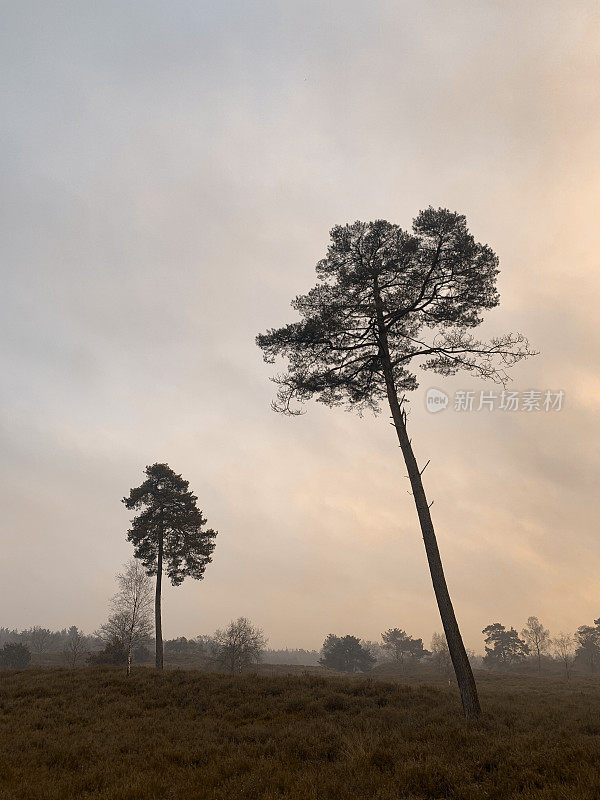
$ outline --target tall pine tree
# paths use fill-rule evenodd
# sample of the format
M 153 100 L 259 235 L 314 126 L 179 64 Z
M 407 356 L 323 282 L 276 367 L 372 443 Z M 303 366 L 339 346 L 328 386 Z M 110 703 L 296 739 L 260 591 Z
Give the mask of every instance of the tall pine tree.
M 215 544 L 216 531 L 204 527 L 207 521 L 197 506 L 197 498 L 189 489 L 189 482 L 176 473 L 166 464 L 157 463 L 145 469 L 146 480 L 138 487 L 131 489 L 129 496 L 122 501 L 128 509 L 141 510 L 133 519 L 126 538 L 133 543 L 135 557 L 141 560 L 148 574 L 156 576 L 155 609 L 156 651 L 156 668 L 163 669 L 163 652 L 161 606 L 162 575 L 164 570 L 174 586 L 180 585 L 187 576 L 202 580 L 206 566 L 210 563 Z
M 360 222 L 333 228 L 326 257 L 317 264 L 318 285 L 291 303 L 301 319 L 256 337 L 267 362 L 273 363 L 278 356 L 287 359 L 287 370 L 274 378 L 279 387 L 275 410 L 296 414 L 295 401 L 302 403 L 313 397 L 326 405 L 378 411 L 387 400 L 409 476 L 441 617 L 467 718 L 480 714 L 476 686 L 448 591 L 428 503 L 421 478 L 424 467 L 418 467 L 408 433 L 404 393 L 418 387 L 414 365 L 448 376 L 464 369 L 479 377 L 503 383 L 507 379 L 506 368 L 532 353 L 524 336 L 510 333 L 482 342 L 469 332 L 481 323 L 483 312 L 499 304 L 496 286 L 498 258 L 488 246 L 477 243 L 467 229 L 465 217 L 447 210 L 429 208 L 417 215 L 410 233 L 386 221 Z

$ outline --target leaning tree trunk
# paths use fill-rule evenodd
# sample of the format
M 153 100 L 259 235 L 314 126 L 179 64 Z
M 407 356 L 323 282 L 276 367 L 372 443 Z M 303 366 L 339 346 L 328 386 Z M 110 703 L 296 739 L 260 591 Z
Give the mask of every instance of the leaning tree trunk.
M 393 417 L 412 488 L 426 551 L 433 585 L 450 654 L 454 668 L 461 696 L 464 714 L 468 718 L 476 717 L 481 713 L 475 681 L 462 639 L 448 590 L 430 512 L 418 467 L 406 429 L 405 419 L 396 396 L 395 403 L 390 402 Z
M 164 665 L 161 612 L 161 593 L 163 562 L 163 536 L 161 532 L 159 539 L 157 566 L 155 601 L 155 627 L 156 649 L 156 656 L 155 665 L 157 669 L 163 669 Z
M 445 578 L 435 533 L 419 469 L 406 428 L 406 416 L 401 408 L 393 378 L 393 372 L 379 294 L 376 286 L 375 292 L 379 333 L 380 352 L 386 383 L 387 394 L 394 425 L 408 472 L 427 555 L 431 577 L 444 630 L 461 697 L 465 718 L 474 718 L 480 715 L 481 711 L 475 682 L 451 601 Z

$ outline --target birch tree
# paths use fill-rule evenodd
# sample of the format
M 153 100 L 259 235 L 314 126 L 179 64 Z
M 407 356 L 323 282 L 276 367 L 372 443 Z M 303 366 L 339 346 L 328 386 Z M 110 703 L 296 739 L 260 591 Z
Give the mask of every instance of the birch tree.
M 551 641 L 554 657 L 562 663 L 565 669 L 565 676 L 568 681 L 570 679 L 571 673 L 575 658 L 575 641 L 573 635 L 561 632 Z
M 520 634 L 527 644 L 531 653 L 535 655 L 537 659 L 538 673 L 541 673 L 541 657 L 548 649 L 551 643 L 550 631 L 544 628 L 538 618 L 534 616 L 530 616 L 527 621 L 527 624 Z
M 131 559 L 124 566 L 124 570 L 116 576 L 118 590 L 111 600 L 112 612 L 107 623 L 101 629 L 102 638 L 107 642 L 115 640 L 120 641 L 127 655 L 127 677 L 131 673 L 132 648 L 145 644 L 152 632 L 152 582 L 139 561 Z
M 63 655 L 69 667 L 73 669 L 76 667 L 79 660 L 85 651 L 86 639 L 82 632 L 75 626 L 70 626 L 68 633 L 68 638 L 63 650 Z
M 212 645 L 213 655 L 217 664 L 222 668 L 232 673 L 239 673 L 261 660 L 262 653 L 266 646 L 267 640 L 262 629 L 253 625 L 246 617 L 241 617 L 232 622 L 223 630 L 217 630 L 212 639 Z

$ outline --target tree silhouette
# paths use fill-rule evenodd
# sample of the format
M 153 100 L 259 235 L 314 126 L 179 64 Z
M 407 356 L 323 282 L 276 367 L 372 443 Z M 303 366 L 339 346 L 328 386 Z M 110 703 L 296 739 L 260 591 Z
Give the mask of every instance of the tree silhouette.
M 404 668 L 406 660 L 413 661 L 419 661 L 425 656 L 426 652 L 421 638 L 417 639 L 410 636 L 402 629 L 395 628 L 389 629 L 381 634 L 382 642 L 382 648 L 391 656 L 392 660 L 398 663 L 404 672 Z
M 536 616 L 530 616 L 527 621 L 527 625 L 522 630 L 521 635 L 529 647 L 530 651 L 536 655 L 537 659 L 538 672 L 541 673 L 541 655 L 546 652 L 551 644 L 550 631 L 544 628 L 542 624 Z
M 88 665 L 101 665 L 108 664 L 118 666 L 127 664 L 127 652 L 125 648 L 125 644 L 121 638 L 115 637 L 112 640 L 107 642 L 102 650 L 95 652 L 89 654 L 87 661 Z
M 578 628 L 574 635 L 574 638 L 577 644 L 577 649 L 575 654 L 578 661 L 583 661 L 588 665 L 590 672 L 594 673 L 597 665 L 600 661 L 600 618 L 594 621 L 594 626 L 583 625 Z
M 318 664 L 340 671 L 352 673 L 369 669 L 377 662 L 375 658 L 356 636 L 348 635 L 340 638 L 330 633 L 325 639 L 322 649 L 322 654 Z
M 417 388 L 416 375 L 410 370 L 413 363 L 447 376 L 462 368 L 481 377 L 504 383 L 508 367 L 532 352 L 522 334 L 507 334 L 482 343 L 468 331 L 481 323 L 483 311 L 499 304 L 495 286 L 499 259 L 487 245 L 477 244 L 467 228 L 464 216 L 446 210 L 429 208 L 416 216 L 411 234 L 386 221 L 360 222 L 332 228 L 327 256 L 316 265 L 319 283 L 305 295 L 296 297 L 292 305 L 302 319 L 256 337 L 268 363 L 279 357 L 287 358 L 287 371 L 274 378 L 279 388 L 274 408 L 285 413 L 299 413 L 293 401 L 303 402 L 313 397 L 329 406 L 345 405 L 358 410 L 379 410 L 381 402 L 387 400 L 407 469 L 420 523 L 435 592 L 466 716 L 478 716 L 480 709 L 475 683 L 451 602 L 421 476 L 406 427 L 405 392 Z
M 484 661 L 491 666 L 506 668 L 514 664 L 523 662 L 530 651 L 529 646 L 519 636 L 516 630 L 511 627 L 508 631 L 501 623 L 492 623 L 481 632 L 485 635 L 486 646 L 485 653 Z
M 566 679 L 569 680 L 575 657 L 575 638 L 570 634 L 562 632 L 551 641 L 555 658 L 562 662 L 564 666 Z
M 19 642 L 7 642 L 0 652 L 0 666 L 5 666 L 10 669 L 24 669 L 28 667 L 31 659 L 31 652 L 27 646 Z
M 34 626 L 26 631 L 27 639 L 33 650 L 37 655 L 41 657 L 43 653 L 47 651 L 52 638 L 52 633 L 49 629 L 38 626 Z
M 69 667 L 75 668 L 79 659 L 84 651 L 86 642 L 85 637 L 82 632 L 75 626 L 70 626 L 68 633 L 68 638 L 63 650 L 63 655 Z
M 440 673 L 449 679 L 452 673 L 452 662 L 450 656 L 449 649 L 444 635 L 436 632 L 434 632 L 432 636 L 430 648 L 431 648 L 431 662 Z
M 130 494 L 122 500 L 128 509 L 142 510 L 132 521 L 126 538 L 134 544 L 134 556 L 140 559 L 149 575 L 156 575 L 155 608 L 156 652 L 156 668 L 163 669 L 163 651 L 161 609 L 162 574 L 164 570 L 174 586 L 180 585 L 187 576 L 198 580 L 202 579 L 206 567 L 211 561 L 216 531 L 204 528 L 207 522 L 196 504 L 197 498 L 189 489 L 189 483 L 176 473 L 166 464 L 157 463 L 145 469 L 146 479 L 141 486 L 131 489 Z
M 221 668 L 233 673 L 242 672 L 253 664 L 260 662 L 267 640 L 262 629 L 253 625 L 246 617 L 241 617 L 236 620 L 230 622 L 226 629 L 216 631 L 213 637 L 212 644 L 213 655 L 216 662 Z

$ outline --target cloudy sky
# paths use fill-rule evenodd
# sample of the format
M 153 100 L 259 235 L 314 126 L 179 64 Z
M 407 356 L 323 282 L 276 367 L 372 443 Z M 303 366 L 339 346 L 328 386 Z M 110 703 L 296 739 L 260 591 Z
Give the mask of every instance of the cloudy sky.
M 95 628 L 104 620 L 116 573 L 131 554 L 123 496 L 142 480 L 145 465 L 164 460 L 188 479 L 210 524 L 221 532 L 205 580 L 164 590 L 165 636 L 207 634 L 242 614 L 263 627 L 273 646 L 319 647 L 328 632 L 373 638 L 395 625 L 427 640 L 441 629 L 415 513 L 388 415 L 360 417 L 312 404 L 300 419 L 272 413 L 270 373 L 253 341 L 256 333 L 294 319 L 289 300 L 314 284 L 314 265 L 324 254 L 334 224 L 384 218 L 408 228 L 419 210 L 433 204 L 465 213 L 472 233 L 499 254 L 501 306 L 490 314 L 482 332 L 523 331 L 541 354 L 513 369 L 512 391 L 565 391 L 561 412 L 456 412 L 453 393 L 485 388 L 470 375 L 445 379 L 422 373 L 408 421 L 418 457 L 430 461 L 425 477 L 453 601 L 468 645 L 482 651 L 481 629 L 493 621 L 520 628 L 534 614 L 555 632 L 571 630 L 600 616 L 600 542 L 597 511 L 600 390 L 597 319 L 600 257 L 600 9 L 597 2 L 476 0 L 249 2 L 25 0 L 2 4 L 1 82 L 2 274 L 0 305 L 0 625 Z M 428 414 L 423 397 L 431 385 L 446 390 L 452 401 L 442 413 Z

